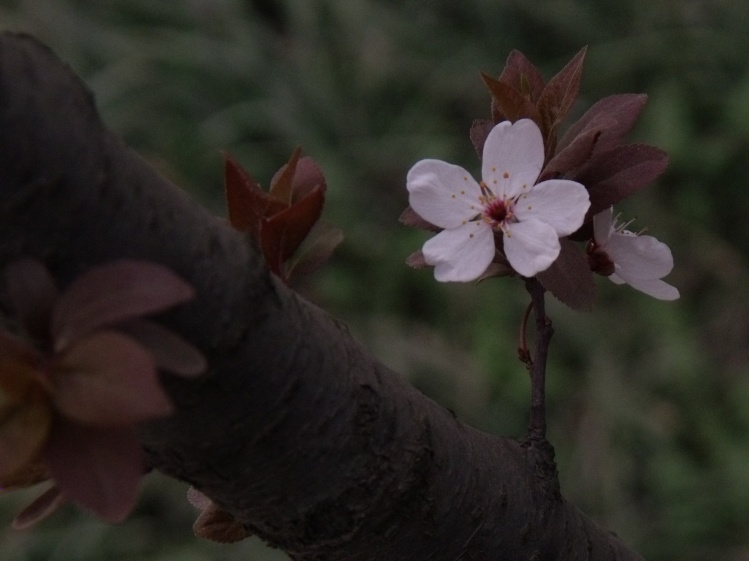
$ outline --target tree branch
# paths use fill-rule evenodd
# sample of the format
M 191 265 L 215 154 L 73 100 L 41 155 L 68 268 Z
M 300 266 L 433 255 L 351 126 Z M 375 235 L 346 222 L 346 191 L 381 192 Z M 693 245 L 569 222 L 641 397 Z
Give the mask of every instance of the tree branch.
M 199 294 L 194 302 L 159 319 L 194 344 L 209 358 L 210 372 L 197 380 L 162 378 L 178 409 L 173 416 L 142 426 L 142 442 L 154 467 L 196 486 L 255 534 L 300 560 L 484 560 L 551 559 L 635 560 L 641 558 L 548 488 L 548 471 L 537 471 L 537 456 L 519 443 L 472 430 L 371 357 L 338 321 L 292 292 L 268 274 L 256 249 L 222 220 L 212 216 L 160 176 L 101 125 L 90 94 L 70 70 L 30 37 L 7 34 L 0 37 L 0 267 L 25 254 L 44 260 L 62 287 L 91 265 L 126 256 L 165 263 L 191 283 Z

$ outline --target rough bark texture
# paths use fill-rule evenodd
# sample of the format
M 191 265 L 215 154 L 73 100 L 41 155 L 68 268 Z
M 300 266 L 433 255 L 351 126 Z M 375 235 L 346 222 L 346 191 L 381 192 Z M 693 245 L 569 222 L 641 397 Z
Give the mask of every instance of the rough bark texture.
M 260 537 L 300 560 L 454 561 L 459 560 L 633 560 L 641 558 L 566 502 L 559 493 L 551 448 L 543 440 L 521 443 L 477 432 L 409 386 L 402 378 L 373 359 L 336 320 L 284 287 L 268 274 L 256 249 L 222 220 L 212 216 L 160 176 L 101 125 L 90 93 L 53 54 L 28 36 L 0 35 L 0 267 L 23 254 L 42 258 L 62 286 L 91 265 L 125 256 L 164 262 L 195 286 L 198 296 L 193 303 L 160 319 L 200 348 L 210 361 L 210 371 L 198 380 L 163 379 L 178 408 L 176 415 L 142 427 L 142 441 L 153 467 L 195 485 Z

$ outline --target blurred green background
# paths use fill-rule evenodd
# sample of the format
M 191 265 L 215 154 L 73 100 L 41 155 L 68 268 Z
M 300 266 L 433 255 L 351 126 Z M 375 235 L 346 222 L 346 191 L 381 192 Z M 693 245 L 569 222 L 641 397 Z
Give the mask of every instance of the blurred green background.
M 330 183 L 325 218 L 343 229 L 347 238 L 332 260 L 303 291 L 343 320 L 384 361 L 473 425 L 505 436 L 523 435 L 528 410 L 528 376 L 516 357 L 517 327 L 527 300 L 520 283 L 503 278 L 478 285 L 439 285 L 428 271 L 411 271 L 403 262 L 428 236 L 396 222 L 406 204 L 405 173 L 414 162 L 425 157 L 440 158 L 478 171 L 478 161 L 467 135 L 472 119 L 488 117 L 489 98 L 478 72 L 499 73 L 510 50 L 520 49 L 550 77 L 585 44 L 590 46 L 576 116 L 600 97 L 620 92 L 646 92 L 651 99 L 632 138 L 666 148 L 672 159 L 666 175 L 618 209 L 673 248 L 677 267 L 667 280 L 681 289 L 682 299 L 666 304 L 601 278 L 598 308 L 592 313 L 575 313 L 554 302 L 549 311 L 556 327 L 549 370 L 550 441 L 556 446 L 564 493 L 584 511 L 619 534 L 652 561 L 749 561 L 749 216 L 749 6 L 742 0 L 631 0 L 625 3 L 590 0 L 277 0 L 87 0 L 0 0 L 0 28 L 32 32 L 70 64 L 93 90 L 105 122 L 165 174 L 218 214 L 223 214 L 221 149 L 229 151 L 264 185 L 297 144 L 321 164 Z M 127 522 L 112 528 L 69 508 L 31 532 L 0 531 L 0 556 L 4 561 L 237 560 L 276 561 L 286 557 L 252 540 L 224 547 L 193 538 L 190 527 L 196 514 L 184 499 L 184 485 L 151 475 L 137 511 Z M 0 504 L 0 526 L 7 528 L 24 496 L 8 496 Z

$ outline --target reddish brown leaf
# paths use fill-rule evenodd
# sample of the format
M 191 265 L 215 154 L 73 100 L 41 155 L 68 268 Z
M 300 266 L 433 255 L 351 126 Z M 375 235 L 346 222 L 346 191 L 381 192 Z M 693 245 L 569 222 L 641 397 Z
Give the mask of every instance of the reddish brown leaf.
M 12 526 L 14 530 L 22 530 L 27 529 L 47 518 L 62 506 L 68 502 L 57 485 L 53 485 L 20 512 L 13 521 Z
M 308 195 L 315 188 L 320 186 L 324 192 L 327 186 L 325 177 L 321 169 L 313 159 L 309 157 L 301 157 L 298 162 L 292 185 L 292 204 L 294 204 Z
M 272 197 L 261 189 L 258 183 L 241 167 L 229 156 L 225 156 L 225 191 L 229 220 L 234 229 L 250 233 L 255 239 L 259 239 L 260 220 L 265 216 L 282 210 L 286 205 Z
M 482 274 L 477 278 L 476 283 L 482 282 L 491 278 L 513 275 L 515 273 L 514 269 L 508 264 L 502 263 L 492 262 Z
M 585 255 L 578 249 L 577 245 L 566 238 L 560 239 L 561 248 L 560 255 L 551 267 L 537 275 L 538 280 L 551 294 L 574 310 L 583 311 L 591 310 L 595 304 L 596 298 L 596 286 Z
M 489 133 L 495 125 L 492 121 L 475 119 L 473 122 L 470 129 L 469 135 L 472 142 L 480 159 L 483 157 L 483 152 L 485 141 Z
M 592 216 L 613 205 L 617 204 L 644 187 L 657 178 L 667 168 L 668 160 L 667 153 L 650 145 L 625 145 L 616 147 L 606 152 L 597 155 L 575 179 L 585 185 L 589 190 L 591 205 L 587 216 Z
M 269 268 L 279 276 L 284 279 L 283 265 L 300 245 L 320 217 L 324 203 L 324 192 L 320 186 L 311 191 L 309 195 L 283 211 L 263 220 L 261 230 L 261 247 Z
M 399 218 L 400 222 L 407 226 L 413 227 L 434 232 L 440 232 L 442 229 L 425 220 L 409 206 L 402 212 Z
M 52 318 L 51 334 L 54 340 L 56 352 L 63 349 L 76 339 L 102 327 L 159 312 L 190 300 L 195 295 L 192 287 L 165 266 L 147 261 L 120 260 L 91 268 L 76 279 L 60 297 L 55 305 Z
M 198 376 L 206 370 L 207 364 L 203 355 L 192 345 L 175 333 L 154 322 L 147 320 L 132 320 L 123 324 L 116 325 L 117 330 L 125 333 L 150 351 L 151 356 L 158 368 L 186 377 L 193 377 Z
M 523 118 L 529 118 L 538 123 L 539 114 L 534 104 L 517 90 L 510 86 L 491 77 L 484 73 L 480 75 L 492 94 L 492 120 L 496 123 L 504 120 L 508 120 L 514 122 Z
M 16 471 L 11 475 L 0 479 L 0 493 L 26 488 L 39 483 L 50 479 L 49 471 L 45 464 L 37 459 L 24 464 L 22 468 Z
M 24 401 L 10 407 L 4 407 L 0 414 L 0 481 L 13 480 L 19 477 L 19 472 L 36 459 L 48 437 L 52 416 L 52 412 L 49 402 L 41 392 L 31 392 Z
M 405 263 L 409 266 L 417 269 L 426 268 L 431 266 L 425 260 L 422 250 L 418 250 L 407 257 Z
M 294 186 L 294 181 L 299 160 L 301 156 L 301 148 L 297 147 L 293 152 L 288 163 L 283 166 L 272 178 L 269 193 L 273 198 L 281 202 L 286 206 L 292 205 Z
M 140 480 L 144 472 L 143 453 L 132 426 L 106 429 L 87 427 L 59 418 L 55 422 L 51 438 L 45 450 L 45 459 L 51 474 L 64 495 L 76 504 L 93 512 L 99 517 L 109 522 L 120 522 L 131 512 L 136 502 Z
M 293 278 L 298 279 L 299 277 L 311 274 L 317 270 L 329 260 L 335 249 L 342 241 L 344 237 L 342 230 L 334 226 L 319 222 L 313 228 L 304 244 L 302 244 L 300 254 L 293 264 L 288 270 L 287 275 L 289 279 Z
M 592 129 L 600 130 L 602 134 L 598 146 L 597 150 L 606 150 L 621 142 L 625 135 L 632 129 L 647 101 L 647 96 L 643 94 L 620 94 L 610 96 L 600 100 L 590 107 L 586 113 L 567 130 L 558 145 L 560 150 L 568 146 L 580 135 Z
M 509 85 L 520 92 L 525 96 L 535 103 L 538 99 L 545 86 L 545 81 L 537 68 L 518 50 L 514 50 L 509 54 L 505 66 L 498 80 Z
M 200 514 L 193 525 L 193 530 L 196 536 L 216 542 L 221 543 L 232 543 L 240 541 L 252 535 L 230 514 L 211 502 Z
M 52 374 L 52 381 L 56 387 L 55 402 L 58 409 L 69 418 L 83 423 L 102 427 L 122 425 L 168 414 L 172 409 L 171 403 L 159 383 L 155 365 L 150 353 L 139 344 L 124 335 L 110 331 L 101 331 L 76 342 L 62 355 Z
M 241 231 L 250 232 L 257 240 L 259 229 L 259 223 L 267 205 L 266 195 L 250 175 L 228 155 L 225 158 L 225 194 L 229 221 L 234 228 Z
M 6 284 L 9 298 L 22 323 L 29 334 L 40 341 L 47 341 L 49 337 L 49 324 L 53 306 L 58 294 L 56 284 L 43 263 L 36 259 L 26 258 L 10 264 L 5 271 Z
M 539 182 L 552 178 L 569 176 L 572 172 L 585 164 L 591 157 L 597 145 L 598 140 L 601 134 L 601 130 L 595 127 L 591 127 L 591 129 L 583 131 L 576 137 L 572 143 L 556 153 L 556 154 L 545 167 L 539 177 Z M 599 121 L 604 120 L 603 116 Z
M 565 67 L 547 83 L 538 100 L 537 106 L 540 119 L 539 124 L 544 136 L 547 159 L 554 153 L 556 142 L 556 132 L 559 125 L 564 119 L 577 98 L 587 46 L 579 51 Z

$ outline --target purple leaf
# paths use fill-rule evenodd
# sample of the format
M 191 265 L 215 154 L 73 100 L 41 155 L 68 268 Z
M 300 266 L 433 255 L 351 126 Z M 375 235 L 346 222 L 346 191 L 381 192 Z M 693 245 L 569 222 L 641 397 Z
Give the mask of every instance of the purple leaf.
M 431 266 L 426 261 L 422 250 L 418 250 L 407 257 L 405 263 L 409 266 L 417 269 L 426 268 Z
M 589 160 L 593 153 L 601 133 L 600 129 L 593 127 L 592 128 L 581 132 L 574 140 L 571 144 L 560 150 L 547 164 L 539 177 L 539 182 L 549 179 L 569 176 L 570 172 L 579 168 Z
M 41 495 L 24 508 L 14 519 L 12 525 L 13 529 L 18 530 L 22 530 L 27 529 L 48 517 L 55 512 L 62 506 L 68 502 L 57 485 L 53 485 Z
M 192 287 L 168 268 L 160 264 L 145 261 L 119 260 L 89 269 L 74 281 L 59 298 L 53 312 L 51 334 L 55 343 L 55 350 L 62 350 L 76 339 L 84 336 L 99 328 L 122 322 L 149 314 L 157 313 L 192 299 L 195 295 Z
M 260 219 L 264 214 L 269 196 L 264 193 L 253 177 L 229 156 L 225 154 L 225 174 L 224 178 L 225 194 L 229 221 L 233 228 L 252 234 L 257 240 L 258 239 Z
M 547 83 L 537 102 L 537 106 L 540 119 L 537 120 L 543 133 L 547 159 L 555 153 L 556 139 L 556 132 L 559 125 L 564 119 L 577 98 L 587 46 L 579 51 L 567 65 Z
M 114 428 L 107 429 L 86 427 L 58 418 L 55 423 L 51 437 L 45 451 L 45 458 L 52 476 L 64 495 L 76 504 L 93 512 L 99 517 L 109 522 L 120 522 L 131 512 L 136 502 L 140 481 L 144 472 L 142 452 L 133 427 Z
M 477 283 L 482 282 L 491 278 L 513 275 L 515 272 L 513 268 L 508 263 L 492 262 L 482 274 L 477 278 Z
M 229 221 L 233 228 L 251 234 L 257 241 L 259 237 L 260 223 L 262 218 L 267 215 L 276 213 L 286 207 L 287 205 L 272 197 L 261 189 L 258 183 L 237 163 L 231 157 L 226 154 L 225 159 L 225 194 L 227 205 Z
M 317 186 L 305 197 L 282 211 L 262 220 L 260 238 L 263 254 L 270 269 L 280 277 L 285 279 L 284 264 L 298 248 L 307 236 L 321 215 L 324 204 L 324 192 L 321 186 Z
M 26 258 L 9 264 L 5 271 L 5 275 L 8 295 L 13 306 L 26 330 L 32 337 L 41 341 L 49 341 L 49 324 L 54 303 L 58 295 L 56 284 L 43 263 L 36 259 Z
M 589 191 L 591 206 L 588 212 L 589 217 L 599 213 L 603 210 L 622 201 L 655 180 L 667 168 L 668 156 L 664 151 L 649 145 L 622 145 L 595 156 L 574 179 L 587 187 Z
M 518 50 L 514 50 L 509 54 L 505 66 L 498 80 L 511 86 L 528 97 L 534 104 L 538 99 L 546 84 L 539 70 Z
M 625 135 L 632 129 L 647 101 L 647 94 L 620 94 L 610 96 L 600 100 L 588 109 L 584 115 L 567 130 L 558 145 L 560 150 L 568 146 L 583 132 L 591 129 L 592 125 L 602 117 L 606 126 L 596 125 L 592 128 L 602 131 L 598 146 L 598 150 L 606 150 L 621 142 Z
M 297 165 L 292 184 L 292 204 L 293 204 L 305 197 L 315 188 L 320 186 L 324 192 L 326 189 L 326 180 L 321 168 L 312 158 L 304 156 L 300 159 Z
M 585 255 L 580 251 L 575 243 L 565 238 L 560 239 L 561 249 L 560 254 L 556 261 L 546 270 L 537 275 L 538 280 L 551 294 L 574 310 L 583 311 L 591 310 L 595 304 L 596 298 L 596 286 Z
M 52 381 L 56 387 L 55 404 L 64 415 L 76 421 L 101 427 L 127 424 L 168 414 L 173 410 L 171 404 L 159 383 L 154 362 L 149 352 L 127 336 L 110 331 L 103 331 L 78 341 L 62 355 L 52 374 Z
M 496 123 L 504 120 L 508 120 L 514 122 L 523 118 L 529 118 L 539 123 L 539 114 L 534 103 L 520 92 L 507 84 L 482 73 L 481 77 L 489 89 L 492 95 L 492 120 Z
M 424 219 L 409 206 L 402 213 L 399 218 L 400 222 L 407 226 L 413 227 L 434 232 L 440 232 L 442 229 L 429 222 Z
M 334 226 L 319 221 L 313 228 L 308 237 L 309 243 L 305 242 L 301 247 L 301 252 L 298 258 L 288 270 L 287 277 L 297 279 L 302 276 L 311 274 L 317 270 L 329 260 L 335 249 L 343 240 L 344 236 L 342 230 Z
M 489 133 L 495 125 L 492 121 L 476 119 L 473 122 L 470 129 L 469 135 L 472 142 L 480 159 L 483 157 L 483 152 L 485 141 Z
M 193 377 L 198 376 L 206 370 L 207 364 L 203 354 L 192 345 L 172 331 L 152 321 L 136 319 L 116 326 L 117 330 L 125 333 L 150 351 L 152 357 L 157 367 L 172 373 L 187 377 Z
M 297 147 L 293 152 L 288 163 L 281 167 L 272 178 L 269 193 L 274 198 L 280 201 L 286 206 L 291 205 L 293 196 L 293 186 L 297 165 L 301 156 L 301 148 Z

